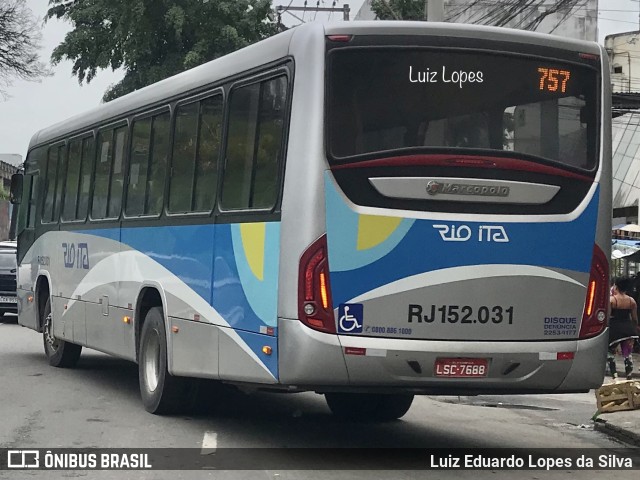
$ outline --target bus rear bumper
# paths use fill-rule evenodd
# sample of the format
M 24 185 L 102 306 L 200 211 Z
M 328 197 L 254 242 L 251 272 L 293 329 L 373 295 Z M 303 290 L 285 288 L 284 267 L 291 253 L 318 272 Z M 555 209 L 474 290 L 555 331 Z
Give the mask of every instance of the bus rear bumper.
M 562 341 L 480 342 L 441 341 L 341 336 L 321 333 L 310 329 L 297 320 L 279 319 L 279 348 L 280 380 L 282 384 L 320 391 L 388 391 L 433 394 L 537 393 L 586 391 L 600 386 L 603 380 L 607 345 L 607 330 L 593 339 Z M 486 360 L 488 367 L 486 376 L 473 378 L 449 378 L 435 375 L 435 365 L 438 358 L 466 358 Z

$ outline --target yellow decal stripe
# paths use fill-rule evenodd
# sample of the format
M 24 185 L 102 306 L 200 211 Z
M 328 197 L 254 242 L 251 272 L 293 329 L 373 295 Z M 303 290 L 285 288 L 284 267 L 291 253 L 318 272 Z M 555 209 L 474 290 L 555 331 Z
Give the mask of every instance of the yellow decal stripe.
M 256 278 L 262 281 L 264 277 L 264 263 L 265 249 L 266 223 L 246 223 L 240 225 L 240 230 L 244 252 L 249 266 L 252 272 Z
M 402 221 L 402 218 L 394 217 L 364 215 L 360 215 L 358 222 L 358 229 L 357 250 L 364 250 L 372 248 L 384 242 L 398 227 Z

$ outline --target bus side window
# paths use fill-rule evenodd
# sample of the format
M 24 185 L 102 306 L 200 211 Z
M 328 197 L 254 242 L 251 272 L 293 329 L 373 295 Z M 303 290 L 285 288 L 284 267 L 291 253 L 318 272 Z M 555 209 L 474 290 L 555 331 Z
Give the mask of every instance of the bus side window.
M 28 205 L 27 218 L 27 229 L 35 229 L 38 195 L 39 179 L 39 175 L 34 175 L 32 178 L 31 190 L 30 195 L 30 200 Z
M 112 153 L 112 142 L 113 130 L 110 129 L 98 132 L 97 145 L 97 153 L 95 163 L 95 167 L 93 197 L 91 211 L 91 217 L 94 219 L 102 219 L 106 217 L 109 185 L 109 181 Z
M 152 214 L 157 215 L 162 211 L 164 196 L 164 190 L 170 133 L 170 113 L 166 113 L 134 121 L 132 132 L 132 139 L 129 157 L 129 166 L 127 196 L 125 211 L 128 216 L 136 216 Z
M 134 122 L 132 130 L 132 138 L 129 156 L 129 169 L 127 198 L 125 208 L 125 213 L 129 216 L 144 215 L 144 201 L 146 192 L 149 155 L 151 135 L 151 118 L 146 118 Z
M 39 173 L 45 171 L 47 154 L 47 146 L 34 149 L 28 155 L 25 165 L 25 177 L 23 185 L 23 198 L 20 206 L 17 231 L 18 235 L 23 229 L 34 229 L 36 222 L 36 208 L 38 203 L 39 195 L 38 189 L 39 185 Z
M 151 143 L 151 159 L 150 157 L 147 179 L 146 195 L 144 199 L 145 210 L 145 214 L 152 214 L 157 215 L 161 213 L 164 206 L 164 200 L 165 182 L 167 170 L 167 162 L 169 154 L 170 138 L 170 113 L 166 112 L 153 118 Z
M 35 215 L 30 213 L 33 205 L 32 200 L 34 196 L 33 188 L 38 176 L 31 174 L 25 174 L 23 182 L 23 186 L 22 199 L 20 205 L 15 205 L 14 208 L 19 208 L 18 213 L 18 222 L 16 231 L 18 235 L 24 230 L 28 228 L 33 228 L 35 224 Z M 34 225 L 29 225 L 29 221 L 34 220 Z
M 120 214 L 122 201 L 124 174 L 124 159 L 125 155 L 127 126 L 117 128 L 114 133 L 114 149 L 113 164 L 110 179 L 109 197 L 107 214 L 108 218 L 117 218 Z
M 56 177 L 58 170 L 59 156 L 59 149 L 55 146 L 49 147 L 47 166 L 45 178 L 44 193 L 43 192 L 44 201 L 41 219 L 41 223 L 49 223 L 53 221 L 54 205 L 55 197 Z
M 67 161 L 66 148 L 66 144 L 58 146 L 58 170 L 53 214 L 52 221 L 57 222 L 60 217 L 61 205 L 63 198 L 63 193 L 66 174 Z
M 80 167 L 79 180 L 78 204 L 77 208 L 76 219 L 81 220 L 85 220 L 88 212 L 89 199 L 94 153 L 94 139 L 93 136 L 83 139 L 82 146 L 82 158 Z
M 251 208 L 270 208 L 274 206 L 277 200 L 278 166 L 282 157 L 286 99 L 287 91 L 287 78 L 283 76 L 263 83 L 258 123 L 259 138 L 257 142 L 253 169 L 254 181 L 252 187 Z
M 27 222 L 27 214 L 29 207 L 29 202 L 31 194 L 31 190 L 33 181 L 33 175 L 24 174 L 23 184 L 22 197 L 19 205 L 14 205 L 13 208 L 18 208 L 18 216 L 16 230 L 16 234 L 19 235 L 26 228 Z
M 189 104 L 178 106 L 176 113 L 174 141 L 172 156 L 171 177 L 169 199 L 169 211 L 173 213 L 185 213 L 191 211 L 191 205 L 198 127 L 199 102 L 194 102 Z
M 67 169 L 66 186 L 65 190 L 64 203 L 62 214 L 62 221 L 72 221 L 76 219 L 77 200 L 80 176 L 80 168 L 82 149 L 82 139 L 74 139 L 69 143 Z
M 278 168 L 282 155 L 286 99 L 287 101 L 287 80 L 284 75 L 261 82 L 237 88 L 231 91 L 229 118 L 229 129 L 227 137 L 226 160 L 223 182 L 221 205 L 224 209 L 272 208 L 277 201 Z
M 198 212 L 210 212 L 213 208 L 216 195 L 218 162 L 220 153 L 221 134 L 223 118 L 223 106 L 222 95 L 217 94 L 200 101 L 178 106 L 176 116 L 175 137 L 173 149 L 169 203 L 169 211 L 173 213 Z
M 201 102 L 198 147 L 194 181 L 193 206 L 193 211 L 212 211 L 217 192 L 217 174 L 221 143 L 221 136 L 223 121 L 223 103 L 221 94 L 206 99 Z

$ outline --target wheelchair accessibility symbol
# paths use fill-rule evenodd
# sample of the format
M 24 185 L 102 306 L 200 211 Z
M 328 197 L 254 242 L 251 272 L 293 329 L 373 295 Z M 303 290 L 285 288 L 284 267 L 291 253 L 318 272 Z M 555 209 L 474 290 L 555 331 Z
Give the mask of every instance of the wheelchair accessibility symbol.
M 338 312 L 339 317 L 338 324 L 338 333 L 362 333 L 363 329 L 363 304 L 340 304 Z

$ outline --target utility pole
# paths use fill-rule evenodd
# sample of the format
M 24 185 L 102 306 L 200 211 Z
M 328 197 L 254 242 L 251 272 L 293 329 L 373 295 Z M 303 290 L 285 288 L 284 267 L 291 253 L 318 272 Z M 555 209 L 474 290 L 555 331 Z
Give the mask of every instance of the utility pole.
M 426 6 L 425 5 L 427 16 L 426 14 L 427 21 L 432 22 L 442 22 L 444 19 L 444 0 L 425 0 Z
M 310 12 L 343 12 L 343 17 L 344 21 L 349 21 L 350 11 L 349 4 L 345 4 L 341 7 L 318 7 L 320 6 L 312 7 L 305 6 L 303 7 L 296 7 L 290 6 L 286 7 L 280 5 L 275 8 L 278 13 L 278 15 L 292 11 Z

